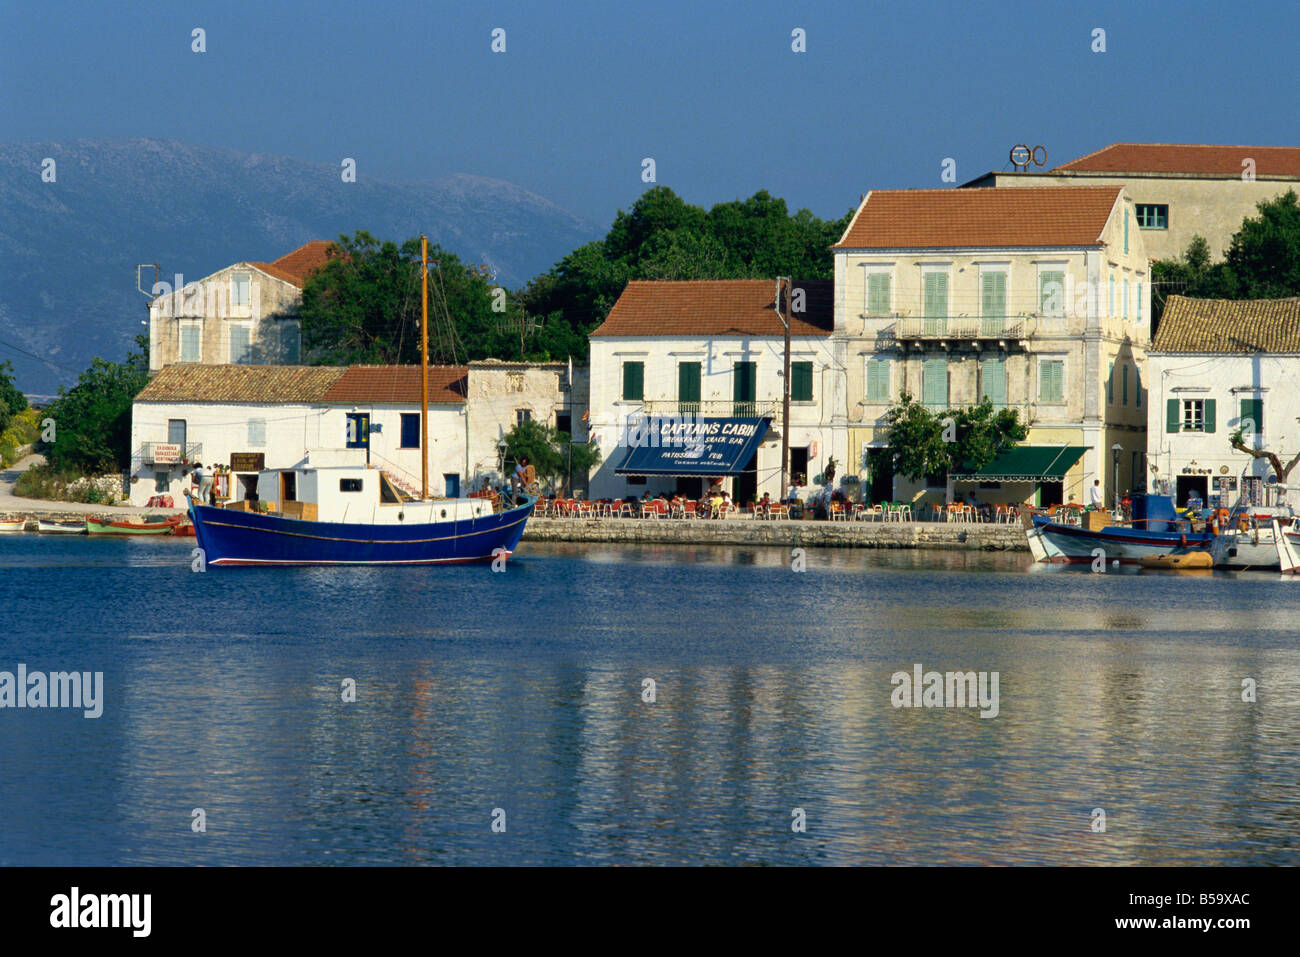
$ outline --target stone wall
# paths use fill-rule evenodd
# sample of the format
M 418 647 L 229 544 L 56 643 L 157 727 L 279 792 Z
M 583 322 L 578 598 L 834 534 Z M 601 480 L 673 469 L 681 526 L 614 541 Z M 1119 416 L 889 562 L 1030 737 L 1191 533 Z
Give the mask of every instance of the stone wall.
M 921 548 L 1028 551 L 1024 531 L 1020 524 L 955 524 L 924 522 L 885 523 L 814 521 L 758 521 L 751 519 L 711 521 L 636 519 L 584 519 L 533 517 L 525 528 L 524 541 L 567 541 L 611 543 L 801 545 L 816 547 Z

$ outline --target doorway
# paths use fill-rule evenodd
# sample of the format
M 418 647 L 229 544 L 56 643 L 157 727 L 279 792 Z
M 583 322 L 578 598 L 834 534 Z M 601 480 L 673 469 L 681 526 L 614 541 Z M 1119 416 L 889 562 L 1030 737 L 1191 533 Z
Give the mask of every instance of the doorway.
M 891 449 L 886 447 L 868 449 L 867 464 L 870 484 L 869 489 L 870 502 L 874 503 L 894 500 L 894 478 Z
M 788 478 L 791 484 L 807 485 L 808 459 L 808 447 L 793 447 L 789 448 L 790 464 Z
M 281 503 L 296 501 L 296 474 L 293 472 L 282 472 L 280 475 L 280 483 Z
M 733 491 L 732 498 L 739 506 L 756 500 L 757 482 L 756 465 L 757 451 L 746 465 L 743 471 L 735 475 L 733 479 Z
M 460 497 L 460 479 L 459 474 L 449 473 L 444 473 L 445 493 L 446 498 L 452 499 Z
M 1203 503 L 1209 501 L 1207 494 L 1207 476 L 1180 475 L 1176 477 L 1176 487 L 1175 506 L 1179 508 L 1186 507 L 1190 492 L 1195 491 Z
M 688 499 L 699 500 L 703 494 L 703 479 L 695 477 L 683 477 L 676 477 L 676 493 Z
M 1064 487 L 1062 482 L 1049 482 L 1040 482 L 1036 488 L 1034 505 L 1038 507 L 1047 507 L 1064 504 L 1063 499 Z

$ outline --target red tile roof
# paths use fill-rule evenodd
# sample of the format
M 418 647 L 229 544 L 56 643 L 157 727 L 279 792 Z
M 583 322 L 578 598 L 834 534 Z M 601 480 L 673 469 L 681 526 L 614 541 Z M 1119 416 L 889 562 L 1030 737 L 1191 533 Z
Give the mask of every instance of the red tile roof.
M 774 309 L 776 283 L 774 279 L 670 281 L 634 280 L 629 283 L 603 323 L 590 336 L 659 336 L 706 337 L 727 335 L 773 337 L 784 336 L 784 328 Z M 829 336 L 833 329 L 833 283 L 828 280 L 798 280 L 793 283 L 796 290 L 804 290 L 805 311 L 791 315 L 791 334 L 797 336 Z
M 165 367 L 159 371 L 136 397 L 138 402 L 228 402 L 309 404 L 319 402 L 346 370 L 336 367 L 279 366 L 179 363 Z
M 419 366 L 375 366 L 355 365 L 349 367 L 324 395 L 322 401 L 331 402 L 419 404 L 421 400 L 421 375 Z M 430 366 L 429 371 L 429 403 L 464 403 L 467 395 L 467 368 L 459 366 Z
M 1300 297 L 1268 300 L 1232 300 L 1198 299 L 1172 294 L 1167 300 L 1151 351 L 1231 354 L 1300 352 Z
M 1243 171 L 1243 161 L 1248 158 L 1255 160 L 1255 177 L 1275 177 L 1300 178 L 1300 147 L 1235 146 L 1176 144 L 1116 143 L 1055 168 L 1060 172 L 1127 173 L 1157 173 L 1228 176 L 1239 177 Z
M 275 277 L 301 288 L 308 277 L 328 261 L 334 244 L 329 241 L 313 240 L 270 263 L 255 262 L 249 263 Z
M 831 248 L 1041 247 L 1097 245 L 1122 188 L 1118 186 L 1083 187 L 970 188 L 929 190 L 876 190 L 867 195 L 841 240 Z

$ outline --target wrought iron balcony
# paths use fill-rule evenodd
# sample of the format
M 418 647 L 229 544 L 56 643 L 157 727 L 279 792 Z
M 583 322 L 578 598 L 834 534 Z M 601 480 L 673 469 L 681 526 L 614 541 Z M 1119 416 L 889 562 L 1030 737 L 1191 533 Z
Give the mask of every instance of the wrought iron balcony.
M 709 400 L 699 401 L 649 400 L 642 403 L 642 414 L 649 416 L 732 417 L 769 417 L 780 418 L 782 404 L 781 400 Z
M 942 341 L 1011 340 L 1028 339 L 1032 333 L 1032 321 L 1025 316 L 986 317 L 947 316 L 935 317 L 898 318 L 891 329 L 895 340 Z

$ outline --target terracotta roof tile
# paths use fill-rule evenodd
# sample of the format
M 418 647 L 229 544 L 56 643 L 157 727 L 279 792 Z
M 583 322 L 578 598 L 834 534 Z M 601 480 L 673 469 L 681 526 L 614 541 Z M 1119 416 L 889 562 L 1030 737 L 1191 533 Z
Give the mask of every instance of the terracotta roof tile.
M 375 366 L 355 365 L 349 367 L 325 393 L 323 401 L 331 402 L 419 404 L 421 400 L 421 375 L 419 366 Z M 429 403 L 465 403 L 467 391 L 467 368 L 462 366 L 429 366 Z
M 1243 170 L 1243 161 L 1248 158 L 1255 160 L 1255 177 L 1300 178 L 1300 147 L 1237 146 L 1181 144 L 1116 143 L 1055 168 L 1061 172 L 1129 173 L 1167 173 L 1174 174 L 1240 176 Z
M 1232 300 L 1198 299 L 1172 295 L 1167 302 L 1150 352 L 1196 352 L 1230 354 L 1265 353 L 1300 353 L 1300 298 L 1264 300 Z
M 308 277 L 326 263 L 331 256 L 335 244 L 329 241 L 313 240 L 270 263 L 256 262 L 248 263 L 275 277 L 301 288 Z
M 841 240 L 831 248 L 1040 247 L 1097 245 L 1122 186 L 1082 187 L 971 188 L 927 190 L 879 190 L 868 193 Z
M 136 401 L 184 401 L 274 403 L 313 403 L 321 401 L 326 392 L 345 373 L 343 368 L 331 367 L 278 366 L 180 363 L 163 368 L 136 397 Z
M 630 281 L 604 321 L 590 336 L 675 336 L 706 337 L 727 335 L 777 337 L 784 336 L 783 326 L 774 309 L 775 278 L 758 280 Z M 833 282 L 826 280 L 796 280 L 793 287 L 804 292 L 805 310 L 791 316 L 791 334 L 797 336 L 829 336 L 833 329 Z

